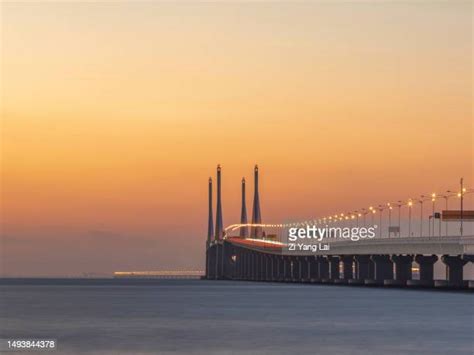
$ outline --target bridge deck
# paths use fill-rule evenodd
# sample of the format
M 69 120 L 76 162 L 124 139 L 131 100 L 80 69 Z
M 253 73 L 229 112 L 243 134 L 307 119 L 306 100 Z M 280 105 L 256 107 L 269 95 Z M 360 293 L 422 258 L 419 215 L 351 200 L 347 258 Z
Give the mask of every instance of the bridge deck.
M 450 236 L 448 237 L 417 237 L 403 238 L 399 237 L 385 238 L 376 238 L 368 240 L 360 240 L 356 242 L 348 240 L 334 239 L 325 240 L 321 243 L 329 244 L 331 249 L 316 252 L 306 251 L 290 252 L 285 244 L 269 241 L 253 239 L 246 239 L 238 237 L 228 237 L 226 240 L 234 245 L 266 253 L 279 254 L 283 253 L 297 255 L 346 255 L 369 254 L 410 254 L 465 255 L 474 255 L 474 236 Z

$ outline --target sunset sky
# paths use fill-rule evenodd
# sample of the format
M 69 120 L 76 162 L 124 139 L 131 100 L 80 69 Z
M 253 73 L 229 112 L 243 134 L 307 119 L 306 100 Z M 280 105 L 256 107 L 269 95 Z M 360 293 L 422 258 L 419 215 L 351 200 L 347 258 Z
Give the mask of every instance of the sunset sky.
M 298 3 L 238 2 L 203 3 L 199 2 L 1 2 L 1 220 L 1 275 L 79 275 L 84 272 L 109 273 L 118 270 L 202 269 L 207 225 L 207 182 L 219 162 L 223 168 L 223 203 L 224 225 L 238 222 L 240 210 L 240 181 L 243 175 L 248 179 L 247 209 L 251 210 L 253 164 L 259 163 L 261 174 L 261 204 L 263 221 L 268 223 L 311 218 L 457 187 L 460 176 L 473 188 L 472 43 L 472 2 L 302 2 Z

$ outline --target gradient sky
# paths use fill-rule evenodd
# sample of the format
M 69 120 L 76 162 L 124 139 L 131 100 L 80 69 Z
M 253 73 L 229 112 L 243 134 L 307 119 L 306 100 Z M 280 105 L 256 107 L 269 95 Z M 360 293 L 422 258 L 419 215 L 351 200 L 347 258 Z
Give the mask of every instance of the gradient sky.
M 261 166 L 261 200 L 263 220 L 267 223 L 316 217 L 446 189 L 456 189 L 460 175 L 473 186 L 472 48 L 472 2 L 403 2 L 273 3 L 261 2 L 200 3 L 142 2 L 26 3 L 1 2 L 1 122 L 1 275 L 77 275 L 85 272 L 108 273 L 119 270 L 202 269 L 207 223 L 207 180 L 219 162 L 223 167 L 223 206 L 225 226 L 238 221 L 240 209 L 240 178 L 248 177 L 248 211 L 251 207 L 253 163 Z

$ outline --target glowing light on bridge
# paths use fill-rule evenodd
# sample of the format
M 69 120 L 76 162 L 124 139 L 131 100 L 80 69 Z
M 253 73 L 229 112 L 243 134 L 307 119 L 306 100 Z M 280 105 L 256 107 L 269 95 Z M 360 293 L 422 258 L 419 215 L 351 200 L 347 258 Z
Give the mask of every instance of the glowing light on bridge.
M 390 214 L 394 206 L 398 207 L 398 212 L 400 216 L 400 209 L 404 206 L 408 208 L 409 216 L 409 224 L 411 225 L 411 209 L 414 207 L 413 201 L 421 204 L 425 201 L 432 200 L 434 212 L 434 206 L 437 200 L 442 197 L 447 201 L 452 196 L 460 198 L 466 195 L 474 192 L 474 189 L 467 188 L 463 188 L 458 191 L 447 190 L 445 194 L 433 192 L 427 195 L 423 195 L 418 199 L 409 198 L 403 202 L 403 200 L 399 200 L 395 203 L 388 202 L 380 205 L 374 205 L 378 207 L 376 209 L 373 204 L 367 208 L 362 208 L 353 212 L 345 212 L 335 213 L 322 217 L 315 218 L 310 220 L 285 223 L 260 223 L 232 224 L 225 228 L 226 234 L 229 235 L 229 233 L 244 227 L 279 228 L 303 227 L 308 225 L 312 226 L 314 225 L 325 226 L 329 224 L 352 223 L 359 223 L 359 219 L 363 216 L 365 224 L 365 218 L 366 214 L 375 215 L 378 210 L 381 219 L 384 210 L 388 210 L 389 218 L 391 218 Z M 274 241 L 266 240 L 267 242 L 280 243 Z M 411 232 L 411 226 L 408 228 Z M 429 232 L 434 234 L 434 227 L 433 232 Z M 446 210 L 448 209 L 446 205 Z
M 117 271 L 113 273 L 113 277 L 140 277 L 161 278 L 182 277 L 199 277 L 204 275 L 204 271 L 198 270 L 159 270 L 157 271 Z

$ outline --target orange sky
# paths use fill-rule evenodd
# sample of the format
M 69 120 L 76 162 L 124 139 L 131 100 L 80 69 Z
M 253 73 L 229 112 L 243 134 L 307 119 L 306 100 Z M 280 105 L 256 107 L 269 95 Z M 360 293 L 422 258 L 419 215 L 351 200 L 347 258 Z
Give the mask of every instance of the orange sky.
M 45 3 L 1 3 L 2 52 L 1 196 L 2 273 L 9 275 L 58 275 L 133 269 L 202 268 L 207 220 L 207 180 L 219 162 L 223 167 L 224 225 L 239 221 L 239 182 L 243 175 L 251 182 L 253 163 L 261 166 L 261 199 L 263 220 L 270 223 L 291 219 L 304 219 L 409 197 L 417 194 L 456 188 L 460 176 L 464 176 L 468 186 L 473 186 L 472 67 L 472 2 L 381 3 L 165 3 L 161 2 Z M 250 182 L 247 208 L 250 212 L 252 187 Z

